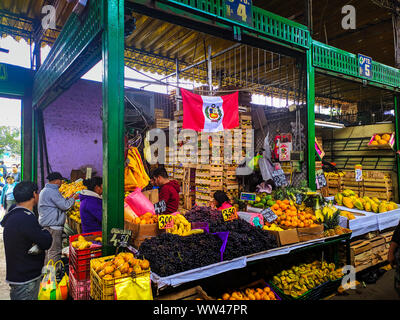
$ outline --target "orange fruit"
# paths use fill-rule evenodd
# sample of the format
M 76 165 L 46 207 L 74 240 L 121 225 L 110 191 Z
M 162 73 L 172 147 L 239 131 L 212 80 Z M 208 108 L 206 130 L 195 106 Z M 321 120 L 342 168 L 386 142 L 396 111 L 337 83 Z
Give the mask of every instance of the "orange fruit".
M 275 299 L 275 295 L 271 290 L 269 293 L 269 297 L 272 299 Z
M 279 209 L 274 213 L 279 216 L 282 215 L 283 212 Z
M 271 290 L 267 285 L 264 289 L 265 292 L 269 293 Z
M 277 200 L 276 203 L 277 204 L 279 205 L 283 202 L 281 200 Z
M 299 225 L 300 228 L 303 228 L 305 226 L 303 222 L 300 222 Z
M 140 224 L 141 220 L 138 216 L 137 218 L 136 216 L 135 221 L 136 224 Z
M 272 209 L 276 210 L 280 209 L 280 207 L 278 203 L 275 203 L 272 207 Z
M 292 227 L 297 227 L 298 226 L 297 222 L 293 222 L 291 223 Z
M 297 213 L 297 208 L 294 206 L 290 206 L 290 208 L 292 211 L 296 211 Z
M 284 199 L 286 200 L 283 200 L 283 203 L 287 205 L 289 204 L 289 200 L 288 199 Z

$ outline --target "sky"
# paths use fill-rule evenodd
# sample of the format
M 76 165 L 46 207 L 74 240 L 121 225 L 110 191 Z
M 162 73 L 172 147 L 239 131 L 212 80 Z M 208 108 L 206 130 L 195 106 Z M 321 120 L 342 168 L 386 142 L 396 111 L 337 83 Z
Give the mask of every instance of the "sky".
M 0 53 L 0 63 L 4 63 L 21 66 L 27 68 L 31 67 L 30 57 L 31 53 L 31 49 L 27 42 L 22 39 L 18 42 L 8 35 L 6 38 L 0 38 L 0 48 L 4 48 L 9 50 L 9 53 Z M 20 102 L 15 100 L 2 98 L 0 96 L 0 125 L 20 126 Z M 81 78 L 84 79 L 102 82 L 102 72 L 101 61 Z M 148 80 L 154 81 L 152 79 L 128 67 L 125 67 L 125 77 L 128 78 Z M 253 103 L 262 105 L 271 104 L 271 98 L 261 95 L 254 95 L 253 93 L 252 100 Z M 167 87 L 160 85 L 149 85 L 144 90 L 167 93 Z M 145 85 L 141 82 L 130 81 L 126 80 L 124 85 L 128 87 L 139 88 Z M 286 99 L 280 99 L 274 98 L 273 103 L 275 107 L 286 107 Z M 41 49 L 42 63 L 51 49 L 47 46 Z M 193 89 L 193 83 L 188 83 L 184 84 L 181 80 L 180 87 L 189 89 Z M 161 79 L 163 75 L 154 74 L 146 72 L 147 75 L 156 79 Z M 177 80 L 172 77 L 168 81 L 173 84 Z M 194 83 L 196 87 L 200 85 L 199 83 Z M 293 103 L 290 100 L 289 105 Z

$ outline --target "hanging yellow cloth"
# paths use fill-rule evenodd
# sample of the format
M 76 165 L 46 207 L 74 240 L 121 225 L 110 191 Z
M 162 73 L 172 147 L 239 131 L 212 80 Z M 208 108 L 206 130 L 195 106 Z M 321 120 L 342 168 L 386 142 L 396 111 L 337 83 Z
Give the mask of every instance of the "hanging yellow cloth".
M 125 177 L 125 191 L 133 191 L 137 188 L 143 189 L 145 187 L 149 184 L 150 179 L 144 168 L 142 160 L 139 152 L 136 147 L 131 147 L 128 151 L 125 169 L 124 173 Z

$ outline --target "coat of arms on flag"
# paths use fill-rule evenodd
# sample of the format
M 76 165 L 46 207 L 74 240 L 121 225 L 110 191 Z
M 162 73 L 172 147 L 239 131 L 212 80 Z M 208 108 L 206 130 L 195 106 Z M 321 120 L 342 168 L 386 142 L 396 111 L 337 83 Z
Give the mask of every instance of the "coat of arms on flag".
M 183 105 L 183 129 L 191 129 L 196 131 L 211 132 L 224 131 L 222 130 L 233 129 L 239 126 L 239 115 L 238 92 L 223 96 L 203 96 L 194 94 L 187 90 L 181 89 Z

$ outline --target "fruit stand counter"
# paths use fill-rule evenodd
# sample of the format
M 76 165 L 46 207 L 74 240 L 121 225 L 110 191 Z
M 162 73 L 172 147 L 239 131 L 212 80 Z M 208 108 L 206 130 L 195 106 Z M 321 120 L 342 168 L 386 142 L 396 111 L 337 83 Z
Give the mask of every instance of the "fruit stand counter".
M 151 279 L 154 284 L 156 284 L 158 290 L 162 289 L 168 286 L 176 287 L 186 283 L 202 279 L 226 272 L 237 269 L 247 268 L 248 262 L 254 262 L 258 260 L 267 259 L 273 257 L 289 254 L 297 250 L 305 250 L 309 247 L 310 249 L 316 246 L 328 245 L 337 242 L 350 239 L 350 234 L 345 234 L 347 235 L 335 236 L 326 238 L 316 239 L 304 242 L 277 248 L 230 260 L 179 273 L 165 277 L 161 277 L 151 271 Z
M 340 223 L 343 227 L 347 227 L 352 230 L 352 238 L 362 235 L 375 231 L 380 231 L 397 226 L 399 222 L 400 218 L 400 208 L 393 210 L 381 213 L 376 213 L 358 210 L 359 209 L 350 209 L 346 207 L 340 206 L 335 206 L 341 210 L 356 213 L 363 214 L 363 216 L 355 215 L 355 219 L 351 220 L 348 220 L 344 217 L 340 217 Z

